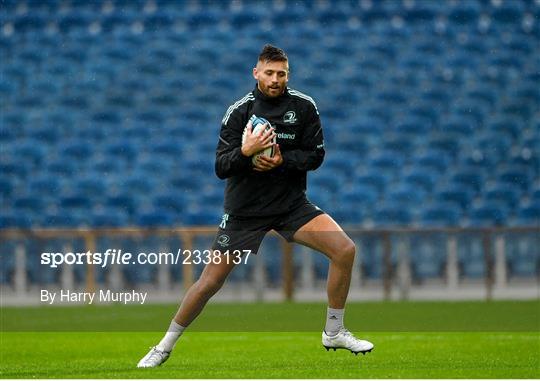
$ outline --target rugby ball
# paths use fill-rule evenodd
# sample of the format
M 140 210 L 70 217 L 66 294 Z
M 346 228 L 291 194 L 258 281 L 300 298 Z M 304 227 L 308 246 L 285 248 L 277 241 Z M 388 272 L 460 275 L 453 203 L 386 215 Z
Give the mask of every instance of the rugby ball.
M 252 134 L 258 134 L 264 127 L 266 131 L 272 127 L 270 123 L 266 119 L 261 117 L 257 117 L 256 115 L 252 115 L 250 119 L 252 126 Z M 274 146 L 271 146 L 252 155 L 252 160 L 253 164 L 256 164 L 257 158 L 262 155 L 269 157 L 274 157 Z M 242 138 L 242 144 L 244 144 L 246 138 L 247 126 L 244 130 Z M 276 145 L 276 139 L 274 136 L 272 143 Z

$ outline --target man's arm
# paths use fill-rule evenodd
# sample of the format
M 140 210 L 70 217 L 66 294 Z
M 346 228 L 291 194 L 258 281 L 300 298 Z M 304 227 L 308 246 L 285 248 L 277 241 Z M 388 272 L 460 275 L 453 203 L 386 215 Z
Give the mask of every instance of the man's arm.
M 325 155 L 323 135 L 321 123 L 319 116 L 314 107 L 310 111 L 311 117 L 304 132 L 301 144 L 301 148 L 284 152 L 282 152 L 283 161 L 282 168 L 302 171 L 316 170 L 322 163 Z
M 215 170 L 216 174 L 220 179 L 224 179 L 250 171 L 252 167 L 252 163 L 251 158 L 243 155 L 241 151 L 241 145 L 243 129 L 244 128 L 241 116 L 239 112 L 235 110 L 225 123 L 222 124 L 216 153 Z

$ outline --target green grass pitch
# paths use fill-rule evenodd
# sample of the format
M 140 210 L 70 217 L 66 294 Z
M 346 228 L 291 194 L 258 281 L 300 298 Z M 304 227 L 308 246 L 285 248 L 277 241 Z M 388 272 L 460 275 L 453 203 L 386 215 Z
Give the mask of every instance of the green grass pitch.
M 158 369 L 136 369 L 135 365 L 151 345 L 158 341 L 176 307 L 172 305 L 28 308 L 3 308 L 1 317 L 0 374 L 2 378 L 540 378 L 540 301 L 519 302 L 393 302 L 349 303 L 345 321 L 351 329 L 377 345 L 372 353 L 356 356 L 344 350 L 326 352 L 320 341 L 320 327 L 323 323 L 325 307 L 323 303 L 211 304 L 180 340 L 171 358 Z

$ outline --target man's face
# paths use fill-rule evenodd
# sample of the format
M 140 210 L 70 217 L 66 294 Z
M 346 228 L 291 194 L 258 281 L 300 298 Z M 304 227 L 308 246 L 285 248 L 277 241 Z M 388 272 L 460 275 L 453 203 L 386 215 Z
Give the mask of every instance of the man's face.
M 257 81 L 259 90 L 268 97 L 276 97 L 281 95 L 285 90 L 288 80 L 289 67 L 287 61 L 273 61 L 263 62 L 259 61 L 253 71 L 253 76 Z

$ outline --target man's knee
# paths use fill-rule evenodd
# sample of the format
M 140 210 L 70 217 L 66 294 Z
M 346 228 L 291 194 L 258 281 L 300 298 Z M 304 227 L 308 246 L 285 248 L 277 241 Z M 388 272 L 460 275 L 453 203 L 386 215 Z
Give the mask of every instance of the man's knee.
M 343 240 L 335 247 L 334 252 L 332 256 L 335 262 L 341 265 L 349 266 L 353 264 L 356 251 L 356 246 L 354 242 L 349 238 Z

